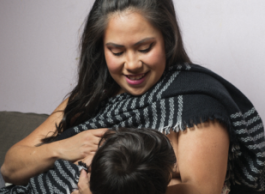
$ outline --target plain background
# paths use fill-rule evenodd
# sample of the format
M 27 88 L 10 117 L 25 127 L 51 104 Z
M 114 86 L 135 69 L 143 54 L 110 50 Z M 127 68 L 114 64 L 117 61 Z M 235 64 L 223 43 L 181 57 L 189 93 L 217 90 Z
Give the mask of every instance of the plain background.
M 76 83 L 76 79 L 78 56 L 78 43 L 82 30 L 83 23 L 94 1 L 90 0 L 47 0 L 43 1 L 29 0 L 0 0 L 0 110 L 42 113 L 50 114 L 59 104 Z M 186 49 L 193 62 L 204 66 L 218 73 L 237 87 L 252 101 L 265 122 L 265 108 L 264 104 L 265 96 L 264 78 L 265 70 L 265 0 L 174 0 L 176 10 Z

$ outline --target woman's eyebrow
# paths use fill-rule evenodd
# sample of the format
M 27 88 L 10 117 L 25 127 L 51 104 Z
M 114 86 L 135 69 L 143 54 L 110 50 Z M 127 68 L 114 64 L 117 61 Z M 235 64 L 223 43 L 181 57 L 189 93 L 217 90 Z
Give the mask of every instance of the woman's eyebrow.
M 106 43 L 107 46 L 110 46 L 118 48 L 123 48 L 125 46 L 121 45 L 120 45 L 113 43 L 109 42 L 111 43 Z
M 148 38 L 146 38 L 134 44 L 134 46 L 137 46 L 143 43 L 147 42 L 151 40 L 152 40 L 156 39 L 152 37 Z
M 152 37 L 150 38 L 146 38 L 134 44 L 134 46 L 137 46 L 141 44 L 149 41 L 154 39 L 156 39 Z M 110 46 L 118 48 L 124 48 L 124 46 L 122 45 L 117 44 L 110 42 L 105 44 L 108 46 Z

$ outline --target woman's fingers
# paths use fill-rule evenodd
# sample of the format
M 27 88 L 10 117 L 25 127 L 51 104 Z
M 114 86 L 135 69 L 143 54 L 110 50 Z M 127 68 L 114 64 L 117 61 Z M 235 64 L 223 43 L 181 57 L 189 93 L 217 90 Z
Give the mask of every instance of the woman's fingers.
M 82 162 L 84 162 L 87 166 L 88 168 L 90 166 L 94 156 L 95 152 L 94 153 L 90 153 L 92 154 L 88 156 L 83 159 Z
M 94 136 L 92 140 L 91 138 L 91 143 L 97 146 L 98 146 L 99 142 L 101 139 L 102 138 Z
M 98 145 L 99 141 L 100 141 L 102 136 L 105 134 L 108 129 L 106 128 L 100 128 L 102 129 L 97 129 L 89 130 L 82 133 L 89 133 L 89 135 L 87 136 L 92 135 L 91 139 L 91 143 L 96 144 L 94 145 Z M 87 137 L 89 138 L 91 137 Z
M 89 130 L 92 131 L 93 134 L 98 137 L 102 137 L 108 130 L 108 128 L 101 128 L 97 129 Z

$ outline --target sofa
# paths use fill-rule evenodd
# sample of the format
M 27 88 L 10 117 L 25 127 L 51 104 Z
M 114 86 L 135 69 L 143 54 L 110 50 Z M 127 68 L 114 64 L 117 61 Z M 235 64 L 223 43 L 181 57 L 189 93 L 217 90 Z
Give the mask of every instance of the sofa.
M 25 137 L 29 134 L 43 122 L 49 115 L 45 114 L 25 113 L 18 112 L 0 111 L 0 166 L 3 164 L 5 156 L 6 153 L 11 146 Z

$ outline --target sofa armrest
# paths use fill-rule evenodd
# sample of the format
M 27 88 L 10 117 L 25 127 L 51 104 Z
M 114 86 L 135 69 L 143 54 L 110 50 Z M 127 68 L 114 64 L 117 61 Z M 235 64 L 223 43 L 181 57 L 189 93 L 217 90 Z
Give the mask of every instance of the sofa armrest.
M 1 144 L 0 149 L 0 166 L 3 164 L 6 152 L 7 152 L 10 147 L 25 137 L 29 134 L 43 122 L 49 116 L 46 114 L 24 113 L 18 112 L 0 111 L 0 140 Z

